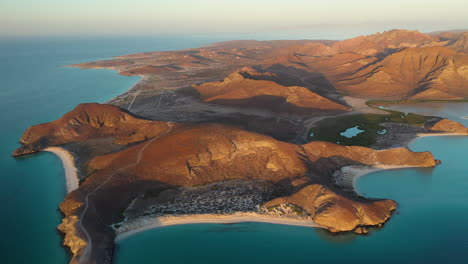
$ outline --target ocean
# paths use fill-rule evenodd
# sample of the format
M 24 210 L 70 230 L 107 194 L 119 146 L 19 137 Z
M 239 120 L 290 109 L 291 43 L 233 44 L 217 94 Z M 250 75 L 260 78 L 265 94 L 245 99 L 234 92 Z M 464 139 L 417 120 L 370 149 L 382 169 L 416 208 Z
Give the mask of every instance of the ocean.
M 430 150 L 443 163 L 434 169 L 405 169 L 377 172 L 361 177 L 357 182 L 358 192 L 373 198 L 391 198 L 399 203 L 398 210 L 383 228 L 374 230 L 368 237 L 349 234 L 333 236 L 320 229 L 259 223 L 179 225 L 150 230 L 128 238 L 118 243 L 115 252 L 115 260 L 117 264 L 150 263 L 303 263 L 464 263 L 468 258 L 468 166 L 467 161 L 468 137 L 429 137 L 418 139 L 410 145 L 414 151 Z M 183 49 L 223 40 L 215 37 L 156 37 L 148 38 L 45 38 L 0 39 L 0 74 L 2 78 L 0 112 L 0 168 L 2 212 L 0 222 L 3 229 L 0 247 L 1 263 L 67 263 L 69 259 L 56 228 L 62 218 L 57 207 L 66 195 L 64 172 L 59 159 L 49 152 L 14 159 L 10 156 L 24 130 L 30 125 L 55 120 L 82 102 L 104 102 L 125 91 L 138 81 L 138 77 L 120 76 L 109 70 L 84 70 L 60 66 L 108 58 L 119 55 L 146 51 Z M 415 112 L 420 111 L 451 117 L 468 125 L 468 120 L 462 118 L 468 115 L 468 104 L 440 104 L 435 106 L 413 105 L 400 110 Z
M 13 150 L 19 146 L 18 142 L 25 129 L 32 125 L 57 119 L 80 103 L 89 102 L 104 102 L 124 92 L 139 80 L 139 77 L 121 76 L 111 70 L 85 70 L 61 66 L 108 58 L 115 56 L 140 52 L 160 50 L 174 50 L 195 47 L 221 40 L 213 37 L 149 37 L 131 38 L 127 37 L 89 38 L 30 38 L 0 39 L 0 76 L 2 81 L 0 87 L 0 192 L 1 210 L 0 225 L 3 229 L 0 241 L 0 263 L 68 263 L 69 256 L 61 245 L 61 238 L 56 229 L 62 218 L 57 207 L 66 195 L 64 172 L 60 160 L 51 153 L 41 153 L 17 159 L 10 157 Z

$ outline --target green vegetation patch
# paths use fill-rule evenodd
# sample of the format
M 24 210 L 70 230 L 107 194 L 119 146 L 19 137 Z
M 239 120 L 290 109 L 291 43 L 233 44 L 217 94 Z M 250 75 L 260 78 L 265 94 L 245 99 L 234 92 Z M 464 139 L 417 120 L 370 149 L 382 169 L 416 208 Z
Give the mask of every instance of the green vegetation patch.
M 423 127 L 428 117 L 421 115 L 410 113 L 406 114 L 398 111 L 384 109 L 380 109 L 389 113 L 387 114 L 359 114 L 329 118 L 319 121 L 313 129 L 309 130 L 309 141 L 326 141 L 349 146 L 360 146 L 369 147 L 376 143 L 377 137 L 385 131 L 385 127 L 379 124 L 386 122 L 390 122 L 415 126 Z M 353 127 L 356 127 L 364 131 L 351 138 L 342 135 L 340 134 Z

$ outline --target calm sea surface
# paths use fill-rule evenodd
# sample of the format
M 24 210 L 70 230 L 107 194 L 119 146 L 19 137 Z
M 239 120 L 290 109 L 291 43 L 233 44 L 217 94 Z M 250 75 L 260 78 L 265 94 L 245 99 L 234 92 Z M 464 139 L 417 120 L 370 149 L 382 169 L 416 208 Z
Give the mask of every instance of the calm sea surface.
M 468 137 L 432 137 L 416 140 L 411 147 L 415 151 L 431 150 L 443 163 L 435 169 L 409 169 L 379 172 L 362 177 L 358 182 L 358 191 L 370 197 L 392 198 L 400 203 L 398 211 L 386 226 L 366 237 L 352 235 L 330 236 L 321 230 L 309 228 L 256 223 L 246 223 L 226 225 L 206 224 L 175 226 L 151 230 L 131 237 L 118 244 L 116 252 L 116 262 L 120 264 L 143 263 L 315 263 L 466 263 L 468 255 Z M 83 70 L 61 66 L 137 52 L 160 50 L 172 50 L 193 47 L 223 39 L 209 38 L 139 38 L 63 39 L 59 38 L 0 40 L 0 76 L 2 80 L 0 87 L 0 191 L 2 236 L 0 240 L 0 263 L 68 263 L 68 257 L 61 245 L 61 239 L 56 229 L 61 217 L 57 207 L 66 194 L 63 168 L 59 159 L 47 152 L 18 159 L 11 158 L 10 153 L 18 146 L 17 142 L 23 131 L 31 125 L 56 119 L 82 102 L 103 102 L 125 91 L 136 82 L 139 78 L 120 76 L 109 70 Z M 426 114 L 435 114 L 451 117 L 468 124 L 468 120 L 460 118 L 468 115 L 468 104 L 442 104 L 437 106 L 423 107 Z M 421 106 L 406 106 L 405 111 L 420 111 Z
M 107 58 L 114 56 L 139 52 L 161 50 L 173 50 L 194 47 L 220 40 L 213 38 L 196 38 L 172 38 L 108 38 L 90 39 L 86 38 L 68 39 L 61 38 L 7 39 L 0 39 L 0 181 L 0 192 L 1 210 L 0 225 L 2 229 L 0 241 L 0 263 L 68 263 L 68 257 L 65 250 L 61 246 L 61 238 L 55 227 L 60 223 L 61 217 L 57 207 L 66 195 L 64 173 L 60 160 L 51 153 L 42 153 L 14 160 L 10 155 L 18 145 L 19 138 L 27 127 L 36 124 L 55 120 L 82 102 L 104 102 L 129 89 L 140 78 L 121 76 L 110 70 L 84 70 L 60 66 Z

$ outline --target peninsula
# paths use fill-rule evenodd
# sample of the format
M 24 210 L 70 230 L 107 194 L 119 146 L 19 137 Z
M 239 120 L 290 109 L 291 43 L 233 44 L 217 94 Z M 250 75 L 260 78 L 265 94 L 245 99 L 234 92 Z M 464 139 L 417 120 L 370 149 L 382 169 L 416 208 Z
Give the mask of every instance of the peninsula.
M 429 152 L 412 152 L 406 147 L 410 141 L 422 135 L 468 135 L 468 129 L 461 124 L 444 118 L 391 111 L 379 106 L 389 102 L 445 100 L 460 101 L 468 99 L 468 33 L 449 34 L 442 32 L 435 35 L 405 30 L 393 30 L 346 40 L 232 41 L 212 44 L 204 47 L 171 52 L 148 52 L 121 56 L 108 60 L 71 65 L 85 69 L 113 69 L 123 75 L 141 76 L 141 80 L 128 91 L 104 104 L 84 103 L 57 120 L 32 126 L 26 130 L 20 140 L 21 145 L 12 155 L 19 156 L 44 151 L 54 152 L 64 160 L 69 193 L 59 207 L 65 218 L 58 228 L 64 235 L 64 243 L 74 255 L 70 263 L 111 263 L 115 239 L 121 239 L 137 232 L 160 226 L 191 223 L 231 223 L 243 221 L 255 221 L 323 228 L 335 233 L 342 232 L 369 233 L 368 227 L 382 227 L 398 206 L 397 201 L 362 196 L 355 192 L 352 182 L 355 177 L 376 169 L 392 169 L 404 167 L 435 167 L 440 161 Z M 352 128 L 360 129 L 360 133 L 347 137 L 344 132 Z

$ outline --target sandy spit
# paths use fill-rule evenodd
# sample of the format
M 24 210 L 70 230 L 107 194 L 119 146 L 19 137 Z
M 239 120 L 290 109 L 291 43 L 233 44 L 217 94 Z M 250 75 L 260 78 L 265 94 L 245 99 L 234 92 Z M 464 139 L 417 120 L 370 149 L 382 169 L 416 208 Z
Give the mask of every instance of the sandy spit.
M 321 227 L 309 218 L 302 218 L 280 217 L 260 214 L 258 213 L 250 212 L 248 213 L 220 214 L 205 214 L 183 215 L 158 216 L 138 218 L 130 221 L 125 222 L 122 226 L 116 229 L 116 236 L 115 241 L 117 242 L 141 232 L 156 228 L 175 225 L 190 224 L 213 223 L 221 224 L 247 222 L 257 222 L 287 225 L 314 227 Z
M 43 150 L 54 154 L 60 158 L 62 162 L 65 171 L 66 181 L 67 193 L 69 193 L 77 189 L 79 184 L 78 171 L 75 165 L 75 159 L 71 153 L 66 150 L 62 148 L 56 147 L 49 147 Z
M 356 182 L 358 178 L 373 172 L 384 170 L 390 170 L 408 168 L 415 168 L 415 166 L 405 166 L 385 165 L 377 164 L 370 166 L 354 165 L 342 167 L 341 169 L 334 173 L 335 180 L 336 184 L 342 187 L 347 188 L 352 188 L 356 193 Z M 408 146 L 416 140 L 420 138 L 426 137 L 437 136 L 467 136 L 464 134 L 446 132 L 448 133 L 420 133 L 412 140 L 406 145 Z

